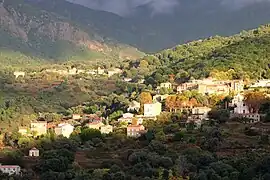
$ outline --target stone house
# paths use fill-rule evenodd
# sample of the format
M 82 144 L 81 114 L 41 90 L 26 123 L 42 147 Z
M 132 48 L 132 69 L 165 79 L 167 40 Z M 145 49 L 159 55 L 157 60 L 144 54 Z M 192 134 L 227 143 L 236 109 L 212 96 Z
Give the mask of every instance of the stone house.
M 45 121 L 41 121 L 37 122 L 31 122 L 30 127 L 31 132 L 36 132 L 36 135 L 42 135 L 47 133 L 47 122 Z
M 127 136 L 130 137 L 137 137 L 141 136 L 141 134 L 145 133 L 145 127 L 142 125 L 129 125 L 127 128 Z

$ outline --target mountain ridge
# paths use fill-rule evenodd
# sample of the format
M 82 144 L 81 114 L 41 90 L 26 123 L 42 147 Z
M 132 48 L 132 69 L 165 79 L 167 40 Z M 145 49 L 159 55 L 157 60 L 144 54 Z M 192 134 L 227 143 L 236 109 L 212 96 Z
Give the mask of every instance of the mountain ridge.
M 214 1 L 204 0 L 197 2 L 181 0 L 176 8 L 171 13 L 159 14 L 153 15 L 151 9 L 146 5 L 139 6 L 131 10 L 130 15 L 123 17 L 122 21 L 132 22 L 130 26 L 134 26 L 133 30 L 127 29 L 126 25 L 121 26 L 121 22 L 116 29 L 124 29 L 124 33 L 118 34 L 114 34 L 114 28 L 110 28 L 109 24 L 104 18 L 103 20 L 106 25 L 107 22 L 107 29 L 110 29 L 110 33 L 105 30 L 101 30 L 101 34 L 107 34 L 114 39 L 134 46 L 146 52 L 155 52 L 194 40 L 201 39 L 216 35 L 225 36 L 229 36 L 238 33 L 243 30 L 249 30 L 270 22 L 270 2 L 260 2 L 248 4 L 240 8 L 233 8 L 226 5 L 220 1 Z M 126 35 L 127 32 L 133 32 Z M 100 25 L 96 24 L 97 28 Z
M 104 40 L 102 36 L 101 36 L 93 30 L 75 22 L 67 18 L 32 5 L 22 0 L 11 0 L 7 1 L 3 1 L 0 6 L 0 25 L 1 23 L 0 32 L 1 36 L 0 47 L 2 49 L 8 49 L 12 51 L 17 51 L 29 56 L 34 56 L 42 59 L 57 60 L 63 61 L 66 60 L 88 60 L 100 58 L 103 59 L 112 59 L 116 60 L 130 58 L 135 58 L 139 57 L 141 53 L 131 46 L 114 42 L 109 40 Z

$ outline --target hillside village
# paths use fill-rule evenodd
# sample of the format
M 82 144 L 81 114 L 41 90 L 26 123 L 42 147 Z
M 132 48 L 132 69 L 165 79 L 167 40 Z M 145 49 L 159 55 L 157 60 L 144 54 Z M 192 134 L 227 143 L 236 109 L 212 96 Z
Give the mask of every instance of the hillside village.
M 37 119 L 33 119 L 29 125 L 24 127 L 18 127 L 18 133 L 25 137 L 37 138 L 52 132 L 56 135 L 68 138 L 74 134 L 78 129 L 82 127 L 99 131 L 103 135 L 108 136 L 117 130 L 122 129 L 126 132 L 126 136 L 132 138 L 138 138 L 144 134 L 149 130 L 143 125 L 149 121 L 158 121 L 159 117 L 169 112 L 178 112 L 184 115 L 181 119 L 182 128 L 188 128 L 192 126 L 195 129 L 200 129 L 205 124 L 209 122 L 213 119 L 213 110 L 221 109 L 228 110 L 230 122 L 250 123 L 252 128 L 259 130 L 256 124 L 266 120 L 266 114 L 259 113 L 259 102 L 268 99 L 268 94 L 258 90 L 270 88 L 270 80 L 259 80 L 251 84 L 248 84 L 242 80 L 217 80 L 210 77 L 199 80 L 191 80 L 187 82 L 179 84 L 168 82 L 162 83 L 154 89 L 155 95 L 153 96 L 148 92 L 142 92 L 139 103 L 134 100 L 130 102 L 129 106 L 123 114 L 115 122 L 107 117 L 103 117 L 96 114 L 73 114 L 70 116 L 64 116 L 56 122 L 47 122 L 45 117 L 41 114 Z M 201 103 L 195 98 L 187 99 L 186 94 L 192 92 L 204 96 L 216 96 L 220 102 L 224 102 L 223 105 L 205 103 Z M 16 165 L 10 166 L 6 165 L 0 167 L 3 173 L 14 174 L 18 174 L 21 170 L 20 166 Z M 47 73 L 58 73 L 62 75 L 75 75 L 81 71 L 73 69 L 70 71 L 46 70 Z M 40 151 L 33 146 L 29 151 L 29 156 L 40 157 Z M 14 72 L 15 78 L 24 78 L 26 72 Z M 99 68 L 95 73 L 98 75 L 103 75 L 104 71 Z M 109 73 L 108 76 L 122 72 L 118 69 L 113 72 Z M 142 104 L 144 98 L 150 98 L 146 100 L 148 102 Z M 252 94 L 256 97 L 251 98 Z M 164 92 L 170 92 L 165 95 Z M 257 100 L 258 102 L 251 102 Z
M 20 67 L 10 65 L 0 70 L 0 171 L 0 179 L 31 180 L 150 180 L 200 180 L 204 179 L 217 180 L 270 180 L 270 102 L 269 29 L 269 24 L 259 28 L 230 37 L 212 37 L 192 42 L 137 59 L 122 60 L 118 63 L 95 62 L 90 66 L 81 62 L 68 61 L 64 62 L 27 65 Z

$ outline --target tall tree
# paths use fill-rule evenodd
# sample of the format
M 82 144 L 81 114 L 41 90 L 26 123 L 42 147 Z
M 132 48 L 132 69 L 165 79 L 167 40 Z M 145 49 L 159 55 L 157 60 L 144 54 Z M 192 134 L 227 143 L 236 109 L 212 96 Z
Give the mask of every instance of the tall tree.
M 174 95 L 170 95 L 172 96 L 168 96 L 165 101 L 165 105 L 166 109 L 170 111 L 171 113 L 173 109 L 175 109 L 176 100 L 176 96 Z
M 147 104 L 152 103 L 152 97 L 150 93 L 151 92 L 142 92 L 140 95 L 140 112 L 142 113 L 144 108 L 144 104 Z
M 254 113 L 258 113 L 259 110 L 261 106 L 266 100 L 266 96 L 264 92 L 256 91 L 252 92 L 248 92 L 244 95 L 245 97 L 245 99 L 244 100 L 249 109 L 250 112 Z

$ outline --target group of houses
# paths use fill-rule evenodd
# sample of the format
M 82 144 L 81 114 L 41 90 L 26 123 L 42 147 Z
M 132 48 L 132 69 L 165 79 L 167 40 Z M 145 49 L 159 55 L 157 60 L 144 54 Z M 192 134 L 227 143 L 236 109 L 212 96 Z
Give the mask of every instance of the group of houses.
M 230 114 L 231 114 L 231 118 L 236 118 L 234 117 L 248 119 L 250 120 L 244 122 L 254 123 L 259 122 L 262 116 L 258 113 L 255 113 L 249 109 L 245 102 L 244 94 L 245 88 L 244 90 L 245 85 L 248 89 L 261 88 L 270 88 L 270 80 L 259 80 L 250 84 L 246 84 L 243 80 L 217 80 L 212 78 L 208 78 L 200 80 L 191 80 L 187 82 L 177 85 L 173 84 L 169 82 L 162 83 L 157 87 L 158 93 L 161 88 L 176 90 L 177 93 L 182 93 L 189 90 L 195 90 L 199 93 L 206 95 L 210 95 L 214 94 L 221 95 L 228 95 L 232 93 L 235 94 L 229 106 L 232 110 Z M 208 107 L 189 107 L 188 109 L 190 113 L 189 114 L 187 122 L 193 122 L 198 125 L 200 125 L 203 119 L 207 119 L 207 115 L 212 109 Z M 158 94 L 153 97 L 153 101 L 157 101 L 160 102 L 166 99 L 169 95 L 168 94 L 162 95 Z
M 244 89 L 244 81 L 242 80 L 218 80 L 211 78 L 204 78 L 206 79 L 198 80 L 191 80 L 185 83 L 183 83 L 177 86 L 177 88 L 176 88 L 178 93 L 181 93 L 188 90 L 197 90 L 199 93 L 208 95 L 215 94 L 229 94 L 230 92 L 239 93 L 243 91 Z
M 109 77 L 113 76 L 114 74 L 118 74 L 122 73 L 122 70 L 118 68 L 104 69 L 100 67 L 99 67 L 96 69 L 86 70 L 82 69 L 78 69 L 74 67 L 69 69 L 64 70 L 54 69 L 46 69 L 45 72 L 52 73 L 56 73 L 62 75 L 72 75 L 83 74 L 100 75 L 105 75 Z
M 19 175 L 21 171 L 21 167 L 18 165 L 4 165 L 0 164 L 0 171 L 3 173 L 10 175 Z M 32 157 L 38 157 L 40 156 L 39 151 L 37 148 L 34 147 L 29 150 L 29 155 L 27 156 Z
M 116 74 L 120 74 L 123 72 L 122 70 L 118 68 L 114 68 L 104 69 L 100 67 L 99 67 L 96 69 L 84 70 L 86 69 L 78 69 L 74 67 L 67 69 L 55 69 L 57 68 L 52 69 L 48 69 L 44 70 L 44 72 L 49 73 L 53 73 L 65 76 L 69 76 L 81 74 L 89 74 L 97 76 L 98 75 L 102 75 L 110 77 Z M 17 80 L 18 77 L 25 77 L 26 73 L 27 72 L 21 71 L 15 71 L 13 74 Z
M 65 137 L 69 138 L 72 133 L 74 130 L 74 124 L 69 123 L 65 122 L 57 123 L 59 124 L 52 122 L 53 123 L 49 123 L 46 121 L 34 121 L 30 123 L 30 127 L 20 127 L 18 132 L 22 134 L 22 135 L 26 135 L 31 136 L 31 135 L 38 136 L 43 135 L 47 133 L 49 129 L 54 131 L 56 135 L 60 136 L 61 135 Z M 78 114 L 73 114 L 70 120 L 78 121 L 83 120 L 88 122 L 84 125 L 86 126 L 93 129 L 97 129 L 101 131 L 102 134 L 108 134 L 112 132 L 113 131 L 113 127 L 107 123 L 103 123 L 104 119 L 94 114 L 86 114 L 82 115 Z

